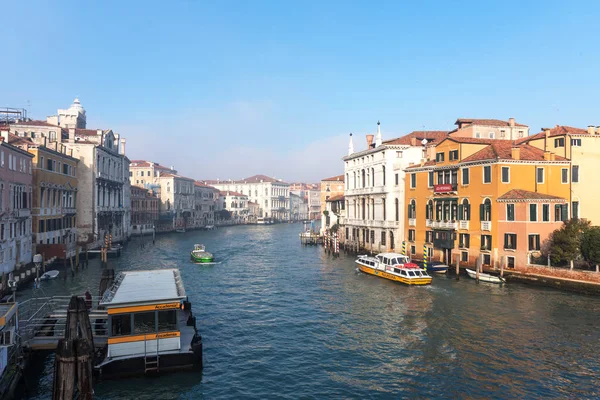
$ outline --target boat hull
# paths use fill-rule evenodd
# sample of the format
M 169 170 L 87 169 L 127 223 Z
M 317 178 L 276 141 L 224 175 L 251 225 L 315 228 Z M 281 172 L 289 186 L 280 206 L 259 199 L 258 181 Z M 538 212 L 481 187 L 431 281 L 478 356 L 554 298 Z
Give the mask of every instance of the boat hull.
M 480 272 L 479 280 L 480 282 L 484 282 L 500 284 L 505 282 L 506 281 L 502 278 Z M 476 271 L 471 270 L 467 269 L 467 273 L 469 277 L 473 279 L 477 279 L 477 275 Z
M 391 274 L 384 271 L 378 270 L 374 268 L 360 264 L 361 263 L 356 263 L 358 266 L 360 271 L 375 276 L 408 285 L 426 285 L 431 284 L 432 279 L 431 277 L 413 278 L 411 279 Z
M 441 267 L 433 266 L 435 267 L 427 267 L 427 272 L 439 274 L 444 274 L 447 272 L 448 268 L 447 266 Z
M 196 256 L 193 254 L 191 254 L 191 260 L 196 263 L 211 263 L 214 261 L 214 257 L 211 255 L 212 256 L 205 255 L 207 256 Z

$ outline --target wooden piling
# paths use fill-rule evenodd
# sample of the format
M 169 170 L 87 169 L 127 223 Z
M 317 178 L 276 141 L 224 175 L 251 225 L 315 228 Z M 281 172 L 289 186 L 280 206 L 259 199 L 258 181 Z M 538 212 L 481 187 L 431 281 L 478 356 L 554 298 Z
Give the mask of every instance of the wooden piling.
M 480 255 L 478 258 L 476 268 L 476 283 L 479 283 L 479 280 L 480 270 L 482 266 L 482 259 L 483 255 Z
M 45 252 L 42 252 L 42 265 L 43 271 L 45 274 L 46 270 L 46 261 Z
M 457 255 L 456 266 L 456 280 L 459 280 L 460 278 L 460 255 L 461 254 Z
M 80 261 L 79 256 L 79 246 L 76 246 L 75 261 L 75 265 L 77 272 L 79 269 L 79 265 Z
M 501 259 L 500 274 L 501 279 L 503 276 L 505 261 L 506 259 L 504 255 Z
M 75 276 L 75 271 L 73 261 L 72 255 L 71 257 L 70 255 L 69 259 L 72 275 L 73 276 Z
M 72 400 L 75 393 L 76 365 L 75 363 L 76 359 L 74 344 L 72 340 L 60 339 L 58 342 L 55 358 L 54 369 L 54 376 L 52 398 L 54 400 Z
M 85 258 L 85 262 L 87 268 L 89 261 L 89 254 L 87 246 L 86 245 Z
M 77 378 L 78 400 L 93 400 L 93 372 L 92 368 L 93 350 L 93 346 L 90 346 L 90 342 L 85 340 L 76 340 L 76 366 Z

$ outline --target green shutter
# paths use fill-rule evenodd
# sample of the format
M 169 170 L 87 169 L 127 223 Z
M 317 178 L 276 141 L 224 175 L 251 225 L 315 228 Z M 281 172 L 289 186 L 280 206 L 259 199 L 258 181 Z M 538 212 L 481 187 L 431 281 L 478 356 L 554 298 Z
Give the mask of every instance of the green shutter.
M 471 213 L 470 210 L 470 204 L 466 205 L 467 216 L 466 220 L 470 220 Z
M 480 221 L 484 221 L 485 213 L 485 206 L 484 204 L 480 204 Z
M 458 205 L 458 219 L 462 220 L 463 218 L 463 205 Z
M 562 206 L 561 204 L 561 219 L 563 222 L 567 220 L 568 218 L 568 208 L 567 204 L 563 204 Z

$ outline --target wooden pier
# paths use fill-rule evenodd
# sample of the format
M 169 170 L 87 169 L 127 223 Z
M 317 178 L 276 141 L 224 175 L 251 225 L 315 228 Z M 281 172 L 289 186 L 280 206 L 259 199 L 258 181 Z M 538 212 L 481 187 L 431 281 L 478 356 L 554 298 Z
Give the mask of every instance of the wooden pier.
M 323 237 L 318 234 L 319 233 L 313 232 L 304 232 L 300 234 L 301 245 L 314 245 L 323 244 Z

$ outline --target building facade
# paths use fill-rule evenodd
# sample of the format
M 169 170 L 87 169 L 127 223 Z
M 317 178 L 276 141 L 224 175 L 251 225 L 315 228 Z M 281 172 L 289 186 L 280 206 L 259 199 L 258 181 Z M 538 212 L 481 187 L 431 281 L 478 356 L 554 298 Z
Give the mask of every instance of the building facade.
M 383 142 L 379 122 L 376 135 L 367 135 L 367 149 L 355 153 L 351 136 L 349 147 L 348 156 L 344 157 L 345 191 L 345 208 L 346 214 L 344 232 L 345 240 L 367 251 L 377 252 L 396 250 L 404 238 L 405 207 L 404 202 L 404 169 L 413 163 L 418 163 L 426 157 L 427 150 L 442 138 L 447 137 L 447 132 L 433 131 L 416 131 L 402 137 Z
M 454 124 L 458 127 L 448 134 L 453 137 L 466 137 L 488 139 L 513 140 L 517 140 L 525 138 L 529 135 L 529 126 L 517 123 L 513 117 L 506 121 L 494 119 L 479 119 L 459 118 Z
M 203 228 L 209 226 L 214 226 L 215 222 L 215 213 L 216 205 L 219 195 L 219 190 L 213 187 L 197 181 L 194 182 L 195 198 L 193 215 L 195 228 Z
M 173 229 L 190 228 L 194 228 L 194 223 L 192 216 L 195 209 L 195 180 L 167 172 L 160 172 L 160 213 L 162 217 L 168 224 L 169 220 Z
M 155 226 L 159 213 L 159 201 L 157 196 L 153 191 L 136 186 L 131 186 L 131 235 L 152 235 L 155 231 Z
M 321 180 L 320 187 L 320 195 L 321 213 L 327 209 L 327 205 L 326 203 L 329 198 L 341 195 L 343 195 L 345 187 L 344 182 L 344 175 L 340 175 Z
M 155 162 L 143 160 L 132 160 L 130 164 L 130 184 L 133 186 L 137 186 L 152 189 L 158 192 L 158 188 L 160 184 L 160 172 L 175 174 L 178 172 L 172 167 L 166 167 Z
M 232 221 L 236 223 L 246 223 L 248 220 L 249 211 L 248 202 L 248 196 L 241 193 L 234 192 L 230 191 L 220 191 L 220 200 L 223 204 L 223 209 L 229 211 L 231 216 Z
M 503 265 L 516 265 L 531 255 L 527 242 L 530 235 L 539 235 L 532 248 L 544 242 L 550 232 L 568 218 L 562 205 L 569 196 L 569 184 L 561 179 L 569 168 L 569 162 L 564 158 L 525 144 L 517 144 L 513 141 L 464 137 L 449 137 L 435 147 L 435 159 L 406 168 L 405 197 L 406 218 L 404 224 L 404 252 L 414 258 L 422 260 L 425 253 L 431 259 L 454 263 L 457 259 L 464 265 L 476 265 L 478 258 L 485 265 L 497 268 Z
M 3 274 L 9 274 L 32 261 L 32 220 L 31 215 L 32 193 L 32 161 L 33 155 L 8 143 L 9 139 L 8 127 L 0 131 L 1 135 L 0 150 L 0 268 Z

